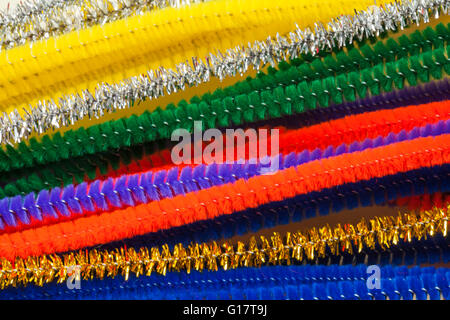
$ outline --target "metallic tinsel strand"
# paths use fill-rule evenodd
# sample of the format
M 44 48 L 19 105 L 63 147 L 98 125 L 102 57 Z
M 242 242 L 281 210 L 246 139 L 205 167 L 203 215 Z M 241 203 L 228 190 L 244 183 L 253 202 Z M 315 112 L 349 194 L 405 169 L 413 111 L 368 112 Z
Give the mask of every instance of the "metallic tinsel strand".
M 0 50 L 7 49 L 26 43 L 28 41 L 34 41 L 42 39 L 99 24 L 103 24 L 125 18 L 135 14 L 140 14 L 152 10 L 168 7 L 178 7 L 195 3 L 204 2 L 208 0 L 39 0 L 37 1 L 27 1 L 19 4 L 14 12 L 5 11 L 0 13 Z
M 220 268 L 226 270 L 240 267 L 285 264 L 306 260 L 313 260 L 318 257 L 325 257 L 328 249 L 334 257 L 344 253 L 361 252 L 364 248 L 372 249 L 379 245 L 383 250 L 396 245 L 401 241 L 411 242 L 413 238 L 418 240 L 440 234 L 446 237 L 448 232 L 448 219 L 449 207 L 443 209 L 437 208 L 420 212 L 412 212 L 386 217 L 376 217 L 367 221 L 363 219 L 355 225 L 339 225 L 334 228 L 327 226 L 311 229 L 305 232 L 287 233 L 283 239 L 277 232 L 269 238 L 261 236 L 258 242 L 253 236 L 247 244 L 239 242 L 235 245 L 229 242 L 219 245 L 215 242 L 211 243 L 193 243 L 186 248 L 179 244 L 171 251 L 167 245 L 157 248 L 141 248 L 138 252 L 131 248 L 127 249 L 123 248 L 112 251 L 83 251 L 62 255 L 49 255 L 24 259 L 18 258 L 12 263 L 4 259 L 0 259 L 0 285 L 2 289 L 10 286 L 25 285 L 32 283 L 40 285 L 53 281 L 62 282 L 66 280 L 71 270 L 78 268 L 83 279 L 114 277 L 121 273 L 127 280 L 130 274 L 150 276 L 153 271 L 164 275 L 168 272 L 178 271 L 205 270 L 216 271 Z
M 26 110 L 23 116 L 16 110 L 0 117 L 0 144 L 17 143 L 28 138 L 32 131 L 41 134 L 48 130 L 70 125 L 86 117 L 101 118 L 104 114 L 131 107 L 135 101 L 155 98 L 209 81 L 211 77 L 223 78 L 245 72 L 251 68 L 258 70 L 261 66 L 269 63 L 274 66 L 279 61 L 289 58 L 295 58 L 304 53 L 316 54 L 320 50 L 329 50 L 342 47 L 356 39 L 361 40 L 387 31 L 401 29 L 409 25 L 429 22 L 430 17 L 438 18 L 440 14 L 447 15 L 450 0 L 406 0 L 381 7 L 372 7 L 365 11 L 358 12 L 353 16 L 341 16 L 329 22 L 327 26 L 317 23 L 314 30 L 297 28 L 286 36 L 277 35 L 275 39 L 269 38 L 265 41 L 250 43 L 245 47 L 237 47 L 224 52 L 211 53 L 203 61 L 196 57 L 192 58 L 192 64 L 188 62 L 178 64 L 174 70 L 161 67 L 156 70 L 149 70 L 146 75 L 136 76 L 115 84 L 102 83 L 92 93 L 85 89 L 81 94 L 60 97 L 57 103 L 53 101 L 42 101 Z

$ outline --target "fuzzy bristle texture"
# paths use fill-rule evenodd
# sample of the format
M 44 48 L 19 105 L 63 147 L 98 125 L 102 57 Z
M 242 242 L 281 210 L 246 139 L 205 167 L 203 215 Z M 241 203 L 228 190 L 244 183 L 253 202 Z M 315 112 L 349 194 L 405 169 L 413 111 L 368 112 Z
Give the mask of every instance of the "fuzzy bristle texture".
M 382 7 L 373 8 L 359 12 L 353 16 L 338 16 L 325 27 L 321 23 L 317 23 L 314 30 L 296 28 L 285 37 L 278 35 L 275 39 L 271 37 L 265 41 L 257 42 L 246 47 L 239 47 L 215 54 L 211 53 L 205 61 L 194 57 L 191 63 L 180 63 L 175 70 L 164 68 L 148 71 L 140 76 L 128 79 L 119 84 L 105 84 L 98 86 L 95 92 L 83 91 L 83 93 L 60 98 L 56 104 L 53 100 L 41 101 L 24 114 L 15 110 L 0 119 L 0 143 L 19 142 L 27 138 L 33 133 L 40 134 L 49 130 L 66 126 L 86 117 L 100 117 L 105 114 L 120 109 L 132 107 L 135 101 L 155 98 L 209 81 L 211 77 L 223 78 L 245 72 L 251 68 L 258 70 L 262 66 L 268 64 L 276 65 L 278 61 L 295 58 L 304 53 L 315 54 L 320 51 L 340 48 L 356 40 L 360 40 L 378 35 L 384 32 L 403 28 L 414 23 L 428 22 L 431 16 L 436 18 L 441 14 L 447 15 L 449 3 L 445 0 L 413 0 L 401 2 L 389 3 Z
M 19 3 L 13 10 L 5 10 L 0 13 L 0 49 L 7 49 L 30 42 L 44 39 L 69 32 L 86 28 L 98 24 L 102 24 L 126 18 L 133 15 L 137 15 L 147 11 L 169 7 L 179 7 L 183 5 L 187 5 L 204 2 L 209 0 L 33 0 L 28 0 Z

